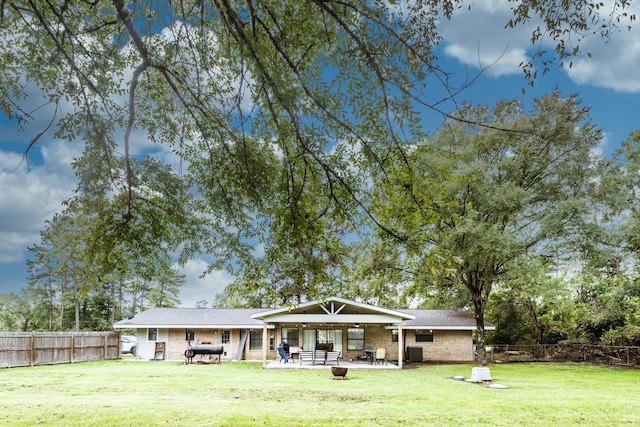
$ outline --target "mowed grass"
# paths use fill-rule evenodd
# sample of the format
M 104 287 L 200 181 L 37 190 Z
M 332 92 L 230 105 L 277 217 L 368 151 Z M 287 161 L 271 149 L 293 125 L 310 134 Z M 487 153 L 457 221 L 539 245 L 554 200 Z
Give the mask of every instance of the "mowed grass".
M 350 370 L 345 381 L 333 381 L 329 370 L 266 370 L 253 363 L 225 363 L 221 365 L 189 365 L 173 362 L 147 362 L 119 360 L 41 367 L 0 369 L 0 425 L 21 426 L 49 425 L 64 426 L 272 426 L 421 426 L 425 425 L 488 426 L 640 425 L 640 372 L 575 364 L 515 364 L 490 366 L 493 382 L 507 385 L 510 389 L 502 390 L 454 380 L 454 376 L 470 377 L 472 365 L 432 365 L 399 371 Z

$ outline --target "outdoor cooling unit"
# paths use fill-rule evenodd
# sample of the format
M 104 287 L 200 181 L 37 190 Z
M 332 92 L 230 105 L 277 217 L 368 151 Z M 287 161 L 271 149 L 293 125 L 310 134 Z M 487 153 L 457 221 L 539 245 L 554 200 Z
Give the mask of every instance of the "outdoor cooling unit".
M 408 346 L 406 349 L 407 362 L 422 362 L 423 360 L 423 348 L 421 347 L 416 347 Z

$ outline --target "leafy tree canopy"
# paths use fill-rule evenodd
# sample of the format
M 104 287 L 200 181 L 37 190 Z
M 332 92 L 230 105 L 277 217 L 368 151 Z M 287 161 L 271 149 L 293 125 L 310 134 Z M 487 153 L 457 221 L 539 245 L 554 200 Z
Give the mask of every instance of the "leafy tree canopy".
M 57 138 L 83 142 L 88 148 L 76 164 L 83 192 L 69 203 L 83 221 L 97 221 L 85 227 L 91 231 L 83 258 L 114 264 L 111 253 L 143 257 L 161 247 L 163 254 L 179 247 L 185 260 L 196 253 L 212 253 L 211 268 L 251 269 L 256 238 L 267 247 L 290 241 L 295 254 L 271 252 L 272 258 L 295 267 L 292 280 L 299 281 L 302 270 L 320 272 L 311 266 L 321 255 L 333 263 L 340 250 L 333 237 L 320 240 L 318 235 L 348 231 L 356 211 L 366 214 L 389 234 L 402 240 L 398 230 L 374 217 L 369 192 L 363 190 L 362 171 L 383 174 L 387 157 L 401 158 L 408 174 L 411 169 L 406 146 L 423 139 L 419 110 L 437 110 L 441 100 L 432 100 L 431 86 L 437 83 L 454 95 L 457 89 L 449 87 L 447 71 L 440 69 L 434 49 L 442 39 L 436 24 L 468 4 L 457 0 L 396 2 L 355 0 L 234 1 L 230 0 L 157 2 L 16 0 L 0 4 L 1 107 L 5 114 L 26 126 L 34 111 L 45 104 L 52 112 L 50 125 Z M 557 42 L 554 53 L 539 52 L 544 65 L 579 53 L 579 38 L 590 33 L 605 37 L 622 23 L 631 2 L 617 0 L 606 10 L 603 5 L 562 0 L 546 0 L 511 4 L 515 17 L 504 25 L 516 26 L 537 16 L 543 23 L 532 36 L 533 45 L 548 34 Z M 142 170 L 133 158 L 151 143 L 170 147 L 179 160 L 172 171 L 150 163 Z M 482 121 L 484 117 L 442 115 L 460 122 Z M 165 188 L 157 189 L 153 183 L 159 175 Z M 187 218 L 175 203 L 189 206 Z M 523 68 L 532 79 L 536 75 L 526 63 Z
M 461 286 L 467 293 L 477 321 L 477 343 L 484 348 L 484 313 L 489 296 L 494 286 L 505 280 L 505 274 L 517 267 L 518 260 L 530 254 L 548 255 L 550 248 L 569 243 L 573 247 L 578 236 L 588 232 L 593 221 L 592 194 L 596 194 L 598 163 L 593 151 L 601 141 L 601 133 L 588 122 L 588 110 L 582 107 L 575 97 L 564 98 L 555 93 L 536 100 L 535 111 L 528 113 L 519 101 L 503 101 L 493 108 L 464 106 L 459 113 L 487 126 L 474 127 L 462 121 L 449 123 L 434 135 L 415 147 L 409 155 L 414 166 L 412 173 L 407 173 L 405 167 L 388 168 L 387 178 L 381 177 L 375 193 L 378 200 L 377 215 L 391 228 L 403 230 L 405 262 L 413 266 L 414 292 L 423 298 L 437 288 L 448 290 Z

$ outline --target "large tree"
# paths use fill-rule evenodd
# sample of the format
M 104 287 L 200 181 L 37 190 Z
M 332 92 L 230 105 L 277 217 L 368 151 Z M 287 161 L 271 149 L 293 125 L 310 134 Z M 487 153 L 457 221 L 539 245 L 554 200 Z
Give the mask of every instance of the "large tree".
M 291 162 L 312 165 L 313 182 L 324 188 L 334 207 L 360 209 L 370 215 L 368 193 L 360 191 L 356 164 L 381 170 L 390 155 L 406 160 L 406 143 L 422 139 L 418 108 L 439 111 L 430 89 L 440 83 L 450 93 L 454 92 L 434 53 L 441 38 L 436 24 L 467 4 L 458 0 L 396 2 L 360 0 L 240 1 L 236 0 L 145 2 L 118 0 L 76 1 L 16 0 L 0 4 L 0 89 L 0 108 L 10 117 L 27 124 L 38 98 L 52 110 L 51 123 L 57 137 L 91 144 L 83 160 L 100 166 L 103 177 L 85 173 L 82 185 L 106 185 L 101 193 L 110 198 L 114 179 L 121 190 L 113 218 L 120 218 L 119 229 L 124 240 L 142 231 L 164 231 L 173 243 L 172 227 L 155 228 L 154 218 L 143 215 L 136 208 L 146 203 L 132 158 L 149 141 L 171 147 L 185 169 L 173 171 L 201 194 L 200 213 L 208 220 L 206 233 L 197 226 L 185 235 L 185 257 L 201 252 L 213 253 L 212 268 L 252 265 L 249 255 L 256 239 L 267 235 L 270 216 L 285 213 L 274 208 L 288 194 L 295 194 L 301 188 L 299 179 L 286 180 Z M 591 32 L 607 37 L 631 2 L 617 1 L 607 10 L 598 4 L 560 0 L 514 3 L 514 18 L 505 24 L 515 27 L 535 16 L 543 20 L 532 37 L 534 45 L 547 34 L 556 42 L 555 52 L 539 56 L 543 65 L 580 52 L 574 41 Z M 118 243 L 108 240 L 94 248 L 103 254 L 95 258 L 109 264 L 109 253 Z M 178 225 L 184 217 L 167 210 L 166 220 Z M 401 238 L 392 228 L 384 228 L 387 233 Z M 302 190 L 313 194 L 316 184 Z M 377 227 L 385 226 L 371 216 Z M 305 242 L 308 251 L 318 250 Z
M 189 244 L 191 234 L 201 229 L 202 219 L 188 213 L 194 202 L 185 183 L 157 161 L 148 159 L 132 162 L 131 166 L 135 173 L 132 190 L 137 197 L 128 198 L 126 187 L 117 176 L 117 171 L 100 162 L 101 156 L 80 158 L 74 165 L 83 184 L 69 200 L 64 213 L 55 215 L 41 234 L 41 243 L 30 248 L 34 258 L 30 261 L 28 295 L 44 295 L 48 312 L 60 319 L 55 327 L 51 318 L 49 328 L 68 329 L 68 307 L 73 307 L 75 329 L 104 329 L 120 318 L 122 312 L 137 312 L 144 308 L 145 300 L 155 306 L 174 306 L 179 304 L 179 287 L 185 279 L 174 270 L 172 255 L 181 246 Z
M 424 285 L 421 296 L 428 296 L 434 284 L 446 288 L 461 286 L 467 291 L 476 321 L 476 336 L 479 362 L 484 364 L 484 325 L 486 304 L 493 287 L 506 279 L 505 275 L 523 256 L 535 254 L 547 255 L 550 248 L 568 241 L 575 245 L 576 237 L 586 231 L 593 212 L 591 195 L 597 185 L 596 175 L 598 160 L 594 153 L 601 140 L 601 132 L 588 122 L 588 110 L 580 105 L 575 97 L 562 98 L 558 92 L 536 100 L 534 112 L 527 112 L 519 101 L 503 101 L 493 108 L 464 106 L 457 114 L 483 126 L 470 126 L 462 121 L 446 123 L 441 130 L 416 147 L 411 154 L 413 173 L 407 174 L 402 167 L 399 173 L 380 179 L 377 194 L 380 201 L 380 217 L 385 216 L 389 227 L 404 230 L 405 262 L 413 264 L 417 279 Z
M 624 243 L 623 247 L 637 259 L 640 259 L 640 147 L 640 131 L 636 131 L 623 143 L 620 149 L 617 153 L 617 159 L 621 165 L 620 174 L 621 177 L 614 183 L 623 186 L 624 190 L 624 196 L 620 202 L 623 203 L 628 210 L 628 214 L 622 224 L 621 231 L 622 239 Z M 634 263 L 635 267 L 639 264 Z

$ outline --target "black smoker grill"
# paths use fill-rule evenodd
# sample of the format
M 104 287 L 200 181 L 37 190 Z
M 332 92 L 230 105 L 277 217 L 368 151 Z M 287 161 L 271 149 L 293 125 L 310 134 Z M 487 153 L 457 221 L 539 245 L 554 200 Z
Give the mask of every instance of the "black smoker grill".
M 220 363 L 220 356 L 224 351 L 223 345 L 215 345 L 195 344 L 193 345 L 189 345 L 187 349 L 184 353 L 185 359 L 185 364 L 193 363 L 193 357 L 197 355 L 218 355 L 218 363 Z

